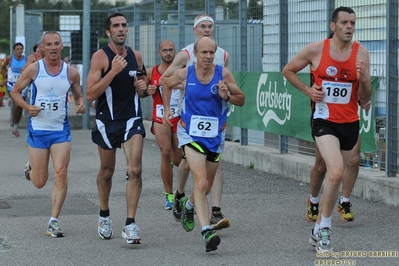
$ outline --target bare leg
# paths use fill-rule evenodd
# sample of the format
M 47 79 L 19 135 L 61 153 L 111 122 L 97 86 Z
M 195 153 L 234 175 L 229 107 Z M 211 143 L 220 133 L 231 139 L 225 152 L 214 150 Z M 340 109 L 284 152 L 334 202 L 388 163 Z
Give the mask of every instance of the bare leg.
M 101 210 L 109 210 L 109 197 L 112 185 L 112 177 L 114 173 L 115 167 L 115 161 L 116 149 L 111 150 L 107 150 L 103 149 L 98 145 L 98 151 L 99 151 L 101 166 L 97 178 L 97 187 L 99 195 L 100 205 Z
M 222 192 L 223 188 L 223 176 L 221 164 L 221 161 L 220 161 L 217 168 L 214 182 L 211 190 L 212 206 L 219 207 L 220 207 L 221 203 Z
M 142 179 L 141 175 L 142 171 L 142 161 L 143 139 L 143 135 L 136 134 L 125 143 L 128 143 L 129 149 L 125 149 L 126 155 L 129 161 L 128 170 L 129 179 L 127 183 L 126 190 L 127 214 L 127 218 L 135 218 L 136 213 L 142 188 Z
M 358 137 L 358 140 L 356 144 L 352 150 L 351 150 L 349 159 L 344 174 L 342 188 L 342 196 L 346 198 L 350 198 L 351 194 L 352 191 L 358 176 L 359 171 L 360 151 L 360 137 Z
M 54 171 L 54 175 L 55 183 L 52 194 L 52 212 L 51 216 L 57 218 L 59 217 L 61 210 L 67 194 L 68 184 L 67 174 L 69 162 L 70 160 L 71 142 L 67 142 L 63 143 L 55 144 L 51 146 L 50 151 L 53 163 Z

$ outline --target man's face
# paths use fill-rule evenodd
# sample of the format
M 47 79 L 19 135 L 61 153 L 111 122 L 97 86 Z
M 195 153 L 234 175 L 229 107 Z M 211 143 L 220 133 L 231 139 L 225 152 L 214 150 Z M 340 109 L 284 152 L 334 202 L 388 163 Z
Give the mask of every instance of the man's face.
M 63 48 L 63 43 L 62 43 L 60 35 L 54 33 L 50 33 L 43 36 L 43 44 L 44 48 L 45 56 L 46 57 L 50 59 L 56 59 L 61 58 L 61 52 Z
M 166 41 L 160 44 L 159 56 L 160 56 L 162 61 L 169 64 L 170 62 L 171 64 L 175 56 L 176 52 L 175 48 L 172 42 Z
M 17 45 L 16 47 L 15 45 L 14 51 L 14 55 L 17 57 L 21 57 L 23 53 L 23 47 L 21 45 Z
M 355 29 L 356 19 L 356 15 L 353 13 L 350 14 L 346 12 L 340 11 L 338 14 L 337 22 L 336 23 L 332 23 L 333 31 L 338 38 L 339 39 L 344 42 L 349 42 L 352 40 Z
M 215 43 L 211 40 L 207 39 L 209 40 L 200 40 L 197 47 L 196 51 L 194 53 L 197 59 L 197 64 L 201 67 L 205 69 L 210 67 L 213 63 L 215 57 L 216 49 Z
M 195 34 L 198 37 L 196 38 L 200 38 L 204 36 L 212 37 L 213 33 L 213 26 L 214 26 L 212 22 L 210 21 L 202 21 L 193 29 Z
M 117 17 L 111 18 L 111 24 L 109 32 L 110 36 L 109 36 L 113 42 L 117 44 L 122 45 L 125 43 L 126 39 L 126 35 L 128 31 L 126 19 L 124 17 L 120 16 L 121 17 Z

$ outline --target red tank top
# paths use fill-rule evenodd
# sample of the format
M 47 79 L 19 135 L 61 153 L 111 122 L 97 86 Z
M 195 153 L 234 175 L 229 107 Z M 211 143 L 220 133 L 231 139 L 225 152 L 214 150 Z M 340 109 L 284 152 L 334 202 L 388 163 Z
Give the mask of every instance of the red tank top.
M 353 44 L 351 55 L 346 61 L 337 61 L 330 57 L 330 39 L 324 40 L 322 54 L 319 65 L 316 70 L 310 70 L 312 83 L 322 87 L 324 94 L 323 102 L 312 105 L 314 119 L 324 119 L 336 123 L 351 123 L 359 120 L 358 111 L 358 100 L 357 91 L 359 82 L 357 78 L 356 63 L 357 55 L 359 47 L 359 43 L 355 42 Z
M 156 90 L 155 94 L 152 95 L 153 101 L 153 109 L 152 120 L 155 122 L 162 123 L 163 109 L 162 95 L 159 86 L 159 79 L 163 76 L 159 73 L 158 69 L 159 65 L 155 65 L 157 66 L 154 66 L 152 72 L 151 83 L 149 84 L 157 86 L 157 90 Z

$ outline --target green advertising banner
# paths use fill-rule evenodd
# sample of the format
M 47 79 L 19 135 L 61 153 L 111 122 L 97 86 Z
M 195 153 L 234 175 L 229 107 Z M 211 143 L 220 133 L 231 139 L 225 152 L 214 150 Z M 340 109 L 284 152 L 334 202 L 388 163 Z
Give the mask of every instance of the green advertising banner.
M 311 136 L 310 117 L 311 119 L 310 98 L 287 82 L 280 72 L 256 73 L 246 73 L 240 72 L 234 74 L 237 83 L 246 96 L 246 104 L 242 107 L 230 105 L 228 116 L 228 125 L 293 137 L 304 140 L 314 142 Z M 372 105 L 371 110 L 367 112 L 359 107 L 361 140 L 361 150 L 369 152 L 376 150 L 375 133 L 375 116 Z M 305 84 L 309 84 L 310 75 L 307 73 L 300 73 L 299 76 Z M 378 84 L 377 78 L 372 78 L 372 83 L 373 91 L 377 90 Z M 372 103 L 374 102 L 374 92 L 373 94 Z

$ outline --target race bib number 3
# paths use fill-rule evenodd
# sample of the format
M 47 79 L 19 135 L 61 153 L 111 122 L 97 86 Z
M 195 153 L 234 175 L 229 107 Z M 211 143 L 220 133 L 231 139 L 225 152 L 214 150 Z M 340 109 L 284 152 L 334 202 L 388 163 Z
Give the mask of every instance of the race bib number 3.
M 327 81 L 323 81 L 322 84 L 322 90 L 324 94 L 323 102 L 327 103 L 340 104 L 345 104 L 349 103 L 351 95 L 352 89 L 352 83 L 335 82 Z
M 218 118 L 214 117 L 201 116 L 193 115 L 191 118 L 189 134 L 190 136 L 194 136 L 206 138 L 212 138 L 217 137 L 218 133 L 219 123 Z

